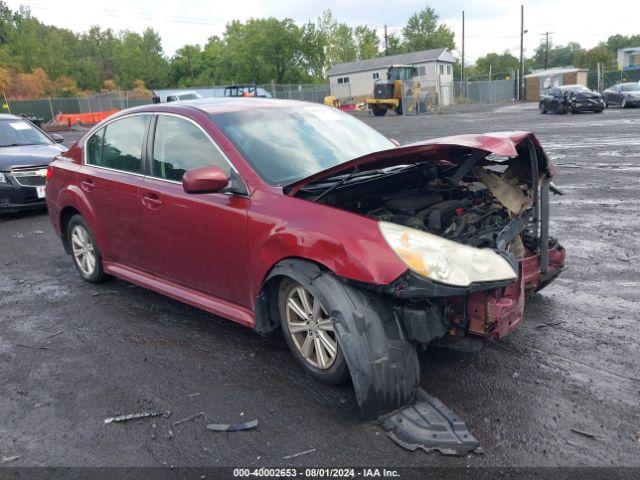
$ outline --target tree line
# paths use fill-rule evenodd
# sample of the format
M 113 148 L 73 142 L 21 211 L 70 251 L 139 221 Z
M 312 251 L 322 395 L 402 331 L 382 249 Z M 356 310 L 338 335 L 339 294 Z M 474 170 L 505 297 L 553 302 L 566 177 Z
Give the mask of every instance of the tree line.
M 534 69 L 553 68 L 571 66 L 588 69 L 592 72 L 596 70 L 598 63 L 605 69 L 617 68 L 617 50 L 624 48 L 640 46 L 640 34 L 626 36 L 618 34 L 612 36 L 590 49 L 584 49 L 578 42 L 570 42 L 565 45 L 555 45 L 550 41 L 547 52 L 547 43 L 543 40 L 535 50 L 531 57 L 525 59 L 525 71 L 529 72 Z M 510 75 L 519 69 L 519 59 L 507 51 L 501 53 L 490 53 L 477 59 L 474 65 L 464 70 L 468 78 L 479 77 L 486 78 L 491 71 L 493 78 L 503 78 Z
M 82 33 L 41 23 L 26 6 L 13 11 L 0 0 L 0 91 L 12 98 L 37 98 L 45 96 L 72 97 L 120 89 L 133 90 L 135 95 L 150 96 L 149 89 L 172 87 L 190 87 L 236 83 L 313 83 L 326 81 L 326 73 L 335 64 L 380 56 L 437 48 L 455 49 L 454 32 L 441 22 L 436 11 L 428 6 L 410 16 L 400 33 L 388 35 L 386 43 L 382 42 L 378 31 L 366 25 L 351 26 L 335 19 L 329 9 L 314 20 L 298 26 L 292 19 L 252 18 L 244 22 L 234 20 L 227 24 L 221 36 L 211 36 L 204 45 L 184 45 L 170 57 L 163 51 L 160 34 L 149 27 L 141 33 L 126 31 L 116 32 L 96 26 Z M 614 64 L 616 49 L 640 44 L 640 35 L 627 37 L 615 35 L 593 49 L 584 50 L 576 42 L 563 46 L 552 46 L 548 55 L 548 66 L 576 65 L 594 69 L 595 63 L 600 62 L 607 66 Z M 504 75 L 518 68 L 518 59 L 509 53 L 489 53 L 467 69 L 469 76 L 487 74 L 490 65 L 493 73 Z M 526 62 L 527 69 L 540 67 L 546 54 L 545 45 L 541 44 Z
M 0 0 L 0 90 L 12 98 L 35 98 L 46 96 L 72 97 L 120 89 L 133 90 L 142 95 L 149 95 L 148 89 L 171 87 L 218 85 L 232 83 L 307 83 L 324 82 L 327 70 L 338 63 L 371 58 L 382 54 L 382 45 L 377 31 L 365 25 L 352 27 L 335 19 L 329 9 L 316 19 L 299 26 L 292 19 L 252 18 L 244 22 L 235 20 L 227 24 L 222 36 L 211 36 L 204 45 L 184 45 L 169 58 L 163 50 L 160 35 L 150 27 L 140 33 L 128 31 L 117 32 L 95 26 L 82 33 L 44 24 L 35 17 L 26 6 L 13 11 Z M 389 35 L 388 48 L 390 54 L 440 47 L 455 48 L 453 31 L 440 22 L 435 10 L 427 7 L 410 17 L 401 35 Z

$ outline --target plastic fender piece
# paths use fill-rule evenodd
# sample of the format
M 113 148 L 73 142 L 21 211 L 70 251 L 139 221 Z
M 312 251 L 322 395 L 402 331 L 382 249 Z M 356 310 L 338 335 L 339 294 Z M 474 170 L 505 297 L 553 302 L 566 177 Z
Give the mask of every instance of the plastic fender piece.
M 437 451 L 446 455 L 466 456 L 470 453 L 480 454 L 484 452 L 478 441 L 470 433 L 464 421 L 457 417 L 455 413 L 436 398 L 419 389 L 417 393 L 415 402 L 389 415 L 380 418 L 380 422 L 387 435 L 403 448 L 414 451 L 420 448 L 427 452 Z
M 350 372 L 361 414 L 366 419 L 373 419 L 397 410 L 413 401 L 418 388 L 419 376 L 419 364 L 415 347 L 407 338 L 398 320 L 394 315 L 390 300 L 371 292 L 365 292 L 343 282 L 328 271 L 324 271 L 311 262 L 295 259 L 287 259 L 274 268 L 269 277 L 284 275 L 294 279 L 310 291 L 327 309 L 329 314 L 334 320 L 334 328 Z

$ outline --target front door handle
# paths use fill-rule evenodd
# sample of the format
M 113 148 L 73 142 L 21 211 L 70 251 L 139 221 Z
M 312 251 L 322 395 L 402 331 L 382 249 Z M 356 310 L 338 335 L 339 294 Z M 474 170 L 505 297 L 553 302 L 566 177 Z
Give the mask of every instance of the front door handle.
M 163 202 L 161 198 L 157 194 L 151 193 L 145 193 L 142 197 L 142 202 L 147 208 L 151 209 L 155 209 L 161 206 Z
M 88 178 L 86 178 L 80 182 L 80 185 L 83 190 L 88 192 L 95 188 L 95 185 L 92 179 Z

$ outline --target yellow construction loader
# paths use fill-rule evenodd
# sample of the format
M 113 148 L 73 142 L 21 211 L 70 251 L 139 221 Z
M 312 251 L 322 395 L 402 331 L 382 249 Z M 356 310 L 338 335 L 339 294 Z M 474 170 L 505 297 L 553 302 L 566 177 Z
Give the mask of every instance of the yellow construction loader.
M 392 65 L 388 68 L 387 75 L 387 80 L 377 80 L 374 85 L 374 91 L 373 98 L 368 98 L 366 102 L 367 108 L 371 110 L 375 116 L 384 116 L 388 110 L 394 110 L 398 115 L 402 115 L 406 113 L 415 113 L 418 102 L 420 89 L 420 85 L 417 80 L 418 72 L 416 67 L 408 65 Z

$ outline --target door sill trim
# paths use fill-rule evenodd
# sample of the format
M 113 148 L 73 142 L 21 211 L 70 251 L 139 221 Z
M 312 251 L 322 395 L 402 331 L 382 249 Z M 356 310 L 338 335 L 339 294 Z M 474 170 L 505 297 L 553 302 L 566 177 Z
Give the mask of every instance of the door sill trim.
M 175 283 L 118 263 L 103 261 L 105 272 L 135 284 L 214 314 L 251 328 L 255 328 L 255 316 L 249 309 L 230 302 Z

